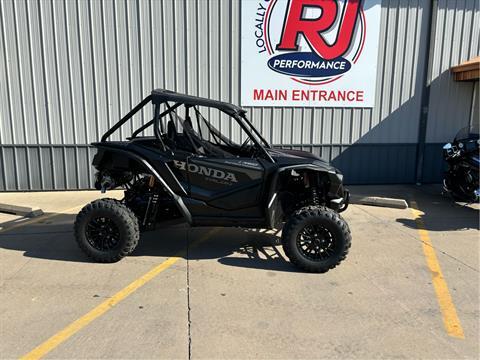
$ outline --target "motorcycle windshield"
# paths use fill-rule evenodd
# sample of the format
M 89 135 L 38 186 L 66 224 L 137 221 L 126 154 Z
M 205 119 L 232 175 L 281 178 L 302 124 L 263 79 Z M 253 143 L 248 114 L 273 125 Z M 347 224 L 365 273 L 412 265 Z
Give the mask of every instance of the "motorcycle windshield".
M 457 134 L 454 139 L 455 142 L 465 140 L 472 140 L 479 139 L 479 125 L 477 124 L 475 125 L 467 126 L 461 129 Z

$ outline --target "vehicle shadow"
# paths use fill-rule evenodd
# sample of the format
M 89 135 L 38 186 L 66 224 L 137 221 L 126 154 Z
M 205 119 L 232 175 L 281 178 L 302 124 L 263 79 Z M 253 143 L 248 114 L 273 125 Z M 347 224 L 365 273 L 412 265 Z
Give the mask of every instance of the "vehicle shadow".
M 32 220 L 18 221 L 10 221 L 0 224 L 0 249 L 4 249 L 16 251 L 21 251 L 25 257 L 52 260 L 78 262 L 89 262 L 88 258 L 82 253 L 75 243 L 73 235 L 73 223 L 75 215 L 71 214 L 53 213 L 47 213 L 42 216 Z
M 293 272 L 298 271 L 286 258 L 279 248 L 280 243 L 279 230 L 269 231 L 262 229 L 220 228 L 215 233 L 205 237 L 212 228 L 183 228 L 184 248 L 188 247 L 188 260 L 218 259 L 217 261 L 223 265 L 274 271 L 280 271 Z M 173 237 L 175 231 L 181 231 L 180 228 L 170 228 L 143 234 L 140 243 L 131 256 L 164 256 L 165 248 L 169 245 L 162 241 L 158 241 L 158 234 L 162 234 L 162 237 Z
M 287 260 L 279 250 L 279 240 L 278 233 L 273 233 L 262 230 L 255 230 L 235 228 L 220 228 L 210 236 L 211 228 L 191 228 L 185 225 L 179 225 L 142 233 L 138 246 L 129 257 L 160 257 L 181 256 L 190 260 L 206 260 L 217 259 L 222 265 L 277 271 L 298 271 Z M 0 233 L 0 249 L 24 252 L 23 256 L 32 258 L 59 261 L 74 262 L 92 262 L 78 247 L 75 241 L 73 231 L 74 214 L 55 214 L 49 213 L 31 222 L 20 225 L 19 221 L 10 221 L 0 225 L 3 229 Z
M 442 194 L 440 186 L 436 185 L 428 186 L 416 187 L 408 198 L 409 206 L 415 208 L 415 206 L 423 213 L 420 217 L 426 230 L 438 232 L 456 230 L 480 229 L 480 213 L 478 204 L 473 204 L 457 203 L 447 194 Z M 413 228 L 417 228 L 416 222 L 411 218 L 398 218 L 396 221 L 407 227 Z
M 276 271 L 285 271 L 292 272 L 296 270 L 288 261 L 283 253 L 279 251 L 279 246 L 281 242 L 278 229 L 273 232 L 268 232 L 264 230 L 248 229 L 244 229 L 245 236 L 248 240 L 233 253 L 232 256 L 220 258 L 218 261 L 222 264 L 230 266 L 243 267 Z

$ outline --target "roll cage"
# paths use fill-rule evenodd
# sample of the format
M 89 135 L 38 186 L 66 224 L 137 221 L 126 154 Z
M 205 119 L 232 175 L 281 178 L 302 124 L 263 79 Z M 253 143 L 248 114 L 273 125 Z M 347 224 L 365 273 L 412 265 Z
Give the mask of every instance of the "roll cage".
M 135 139 L 140 133 L 153 126 L 153 132 L 163 151 L 168 151 L 167 146 L 162 138 L 162 134 L 166 132 L 161 119 L 168 115 L 172 121 L 176 109 L 184 104 L 187 117 L 188 120 L 190 108 L 194 110 L 199 129 L 201 129 L 200 122 L 202 122 L 208 130 L 211 138 L 218 144 L 222 141 L 231 146 L 235 146 L 232 142 L 211 125 L 200 113 L 198 106 L 201 106 L 218 109 L 235 120 L 242 129 L 247 134 L 248 138 L 245 143 L 249 140 L 259 149 L 266 159 L 273 163 L 275 161 L 266 149 L 271 147 L 249 120 L 247 119 L 245 110 L 239 107 L 229 103 L 204 98 L 182 94 L 167 90 L 161 89 L 155 89 L 150 95 L 145 98 L 126 115 L 109 129 L 101 138 L 101 142 L 106 142 L 109 137 L 123 125 L 128 121 L 139 111 L 150 102 L 154 105 L 154 115 L 153 119 L 144 124 L 134 131 L 129 139 Z M 186 128 L 187 137 L 196 151 L 197 149 L 195 142 L 193 129 Z M 159 111 L 162 104 L 166 106 L 166 110 L 162 112 Z

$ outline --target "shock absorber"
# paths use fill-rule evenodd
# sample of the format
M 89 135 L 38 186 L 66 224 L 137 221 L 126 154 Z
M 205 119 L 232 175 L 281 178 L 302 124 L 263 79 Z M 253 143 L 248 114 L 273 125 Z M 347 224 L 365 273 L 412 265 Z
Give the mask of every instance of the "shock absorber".
M 304 173 L 304 183 L 305 189 L 309 190 L 311 199 L 311 205 L 315 206 L 319 206 L 320 204 L 319 198 L 318 195 L 317 188 L 315 185 L 316 182 L 311 180 L 308 173 Z M 311 182 L 313 182 L 313 187 L 311 183 Z
M 315 206 L 319 206 L 320 204 L 319 198 L 318 195 L 317 188 L 314 186 L 313 185 L 310 189 L 311 193 L 312 205 Z

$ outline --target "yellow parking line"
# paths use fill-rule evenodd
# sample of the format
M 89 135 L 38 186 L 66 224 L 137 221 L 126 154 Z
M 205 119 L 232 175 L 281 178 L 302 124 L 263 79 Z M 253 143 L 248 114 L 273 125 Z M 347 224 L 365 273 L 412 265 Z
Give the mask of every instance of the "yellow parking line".
M 39 359 L 44 356 L 66 340 L 116 305 L 162 272 L 170 267 L 174 264 L 186 254 L 186 250 L 183 250 L 152 269 L 115 294 L 110 298 L 100 304 L 86 314 L 76 320 L 25 355 L 20 359 Z M 206 239 L 219 229 L 212 229 L 199 240 L 196 244 Z
M 411 205 L 412 205 L 411 210 L 415 220 L 422 243 L 423 251 L 426 259 L 427 265 L 432 274 L 432 281 L 442 315 L 445 328 L 448 334 L 453 337 L 464 339 L 464 333 L 448 288 L 448 286 L 444 277 L 428 232 L 421 217 L 424 214 L 419 210 L 416 202 L 412 200 Z

